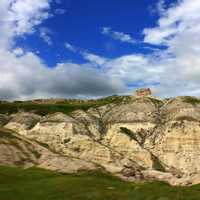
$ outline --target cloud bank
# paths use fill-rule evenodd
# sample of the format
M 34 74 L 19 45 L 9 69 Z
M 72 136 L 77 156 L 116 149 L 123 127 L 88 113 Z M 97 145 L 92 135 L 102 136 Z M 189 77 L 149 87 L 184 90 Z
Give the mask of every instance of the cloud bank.
M 200 49 L 200 1 L 196 0 L 191 1 L 189 0 L 182 0 L 168 9 L 163 11 L 156 27 L 144 30 L 145 37 L 144 40 L 147 44 L 148 43 L 155 45 L 164 45 L 168 48 L 165 52 L 161 51 L 160 53 L 162 57 L 158 64 L 164 69 L 162 74 L 160 74 L 160 79 L 161 85 L 159 90 L 173 95 L 179 94 L 200 95 L 199 85 L 200 83 L 200 56 L 199 58 Z
M 0 99 L 24 99 L 37 98 L 60 97 L 95 97 L 119 93 L 128 93 L 132 89 L 136 87 L 152 87 L 157 94 L 161 96 L 170 96 L 187 94 L 190 95 L 200 95 L 200 59 L 199 55 L 200 51 L 200 0 L 183 0 L 164 10 L 163 0 L 160 10 L 160 17 L 155 27 L 151 28 L 147 28 L 143 30 L 144 38 L 144 43 L 156 46 L 165 46 L 165 50 L 160 50 L 148 55 L 140 54 L 131 54 L 112 59 L 96 55 L 90 52 L 79 52 L 85 60 L 85 64 L 78 64 L 69 62 L 63 63 L 59 63 L 52 68 L 47 67 L 41 58 L 34 53 L 26 50 L 19 47 L 14 49 L 13 46 L 16 38 L 34 33 L 42 22 L 51 16 L 50 10 L 51 0 L 0 0 L 0 51 Z M 112 35 L 113 39 L 117 39 L 123 42 L 127 42 L 132 44 L 135 42 L 128 34 L 112 31 L 112 28 L 104 28 L 103 33 Z M 69 43 L 65 43 L 65 47 L 76 54 L 79 50 Z M 40 35 L 48 43 L 50 39 L 47 32 L 43 30 Z
M 0 3 L 0 27 L 1 25 L 0 34 L 0 72 L 1 76 L 0 83 L 0 99 L 27 99 L 32 98 L 63 97 L 89 97 L 108 95 L 112 93 L 117 93 L 126 88 L 121 82 L 114 79 L 110 79 L 107 74 L 96 69 L 89 63 L 82 65 L 71 63 L 58 63 L 55 67 L 50 68 L 43 63 L 42 59 L 32 52 L 27 52 L 20 48 L 14 49 L 12 48 L 16 37 L 21 36 L 35 32 L 39 24 L 50 16 L 49 10 L 51 1 L 49 0 L 23 0 L 25 1 L 17 0 L 2 0 Z M 53 43 L 48 35 L 50 31 L 45 28 L 40 28 L 40 36 L 44 41 L 50 45 Z M 70 48 L 72 50 L 73 47 L 66 43 L 66 48 Z

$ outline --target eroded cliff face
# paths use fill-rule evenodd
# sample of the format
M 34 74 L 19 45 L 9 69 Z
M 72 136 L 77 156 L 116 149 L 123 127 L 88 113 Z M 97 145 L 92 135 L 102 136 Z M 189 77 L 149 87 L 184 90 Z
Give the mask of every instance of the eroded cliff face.
M 175 185 L 180 184 L 184 185 L 191 184 L 200 183 L 200 100 L 192 97 L 178 97 L 174 99 L 162 100 L 149 96 L 143 97 L 125 97 L 120 102 L 114 103 L 99 107 L 89 109 L 88 111 L 77 110 L 67 115 L 60 113 L 56 113 L 42 117 L 31 113 L 25 113 L 21 112 L 10 116 L 1 116 L 3 126 L 8 129 L 15 131 L 24 137 L 44 143 L 48 144 L 51 149 L 61 155 L 81 161 L 85 163 L 90 163 L 88 169 L 94 169 L 100 167 L 127 180 L 150 180 L 154 179 L 166 181 Z M 62 164 L 56 165 L 54 161 L 55 166 L 54 169 L 59 166 L 59 170 L 62 170 Z M 75 165 L 71 165 L 70 169 L 75 168 Z M 40 164 L 40 166 L 49 166 L 46 164 Z M 62 163 L 60 160 L 56 163 Z M 87 168 L 86 164 L 82 165 Z
M 200 172 L 199 158 L 200 154 L 200 104 L 189 101 L 188 97 L 179 97 L 172 100 L 165 104 L 161 109 L 161 115 L 162 123 L 159 127 L 157 131 L 148 139 L 149 145 L 146 141 L 146 145 L 167 167 L 176 169 L 181 172 L 185 174 L 191 174 Z
M 97 169 L 97 166 L 93 163 L 78 159 L 79 158 L 72 158 L 68 157 L 58 154 L 50 149 L 46 144 L 35 141 L 22 136 L 11 130 L 3 128 L 0 128 L 0 165 L 18 166 L 27 168 L 35 166 L 51 170 L 54 170 L 63 172 L 74 173 L 80 170 L 92 170 Z

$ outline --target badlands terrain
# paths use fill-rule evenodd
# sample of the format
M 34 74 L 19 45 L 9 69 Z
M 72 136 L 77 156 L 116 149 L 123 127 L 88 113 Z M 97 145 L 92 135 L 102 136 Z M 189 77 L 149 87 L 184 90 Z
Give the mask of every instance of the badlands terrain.
M 18 167 L 27 169 L 40 168 L 70 174 L 74 174 L 88 171 L 107 173 L 129 182 L 140 183 L 159 181 L 165 182 L 171 185 L 182 186 L 188 186 L 200 183 L 200 98 L 185 96 L 167 99 L 160 99 L 152 96 L 150 90 L 138 90 L 134 95 L 128 96 L 114 96 L 96 100 L 42 100 L 22 102 L 0 102 L 0 166 Z

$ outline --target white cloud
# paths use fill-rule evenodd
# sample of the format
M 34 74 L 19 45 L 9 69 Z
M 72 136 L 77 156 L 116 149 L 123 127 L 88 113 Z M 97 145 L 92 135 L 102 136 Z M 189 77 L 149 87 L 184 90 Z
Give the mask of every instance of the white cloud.
M 56 0 L 54 1 L 58 4 L 61 4 L 61 0 Z
M 166 9 L 166 6 L 165 1 L 167 0 L 158 0 L 156 3 L 156 4 L 151 5 L 147 8 L 150 8 L 147 10 L 149 10 L 151 14 L 156 15 L 160 15 L 161 16 L 165 13 Z
M 133 44 L 137 43 L 136 42 L 136 40 L 135 40 L 128 34 L 121 32 L 114 31 L 110 28 L 112 27 L 103 27 L 102 30 L 101 34 L 102 32 L 102 34 L 110 37 L 114 39 L 114 40 L 118 40 L 122 42 Z
M 200 17 L 200 4 L 199 0 L 192 0 L 194 1 L 187 0 L 183 0 L 178 3 L 172 7 L 168 9 L 158 21 L 158 26 L 154 28 L 146 29 L 144 30 L 145 38 L 145 42 L 153 44 L 163 44 L 170 45 L 171 41 L 177 36 L 183 33 L 184 32 L 191 30 L 193 33 L 195 30 L 199 31 L 200 27 L 199 23 Z
M 137 84 L 145 86 L 152 86 L 156 83 L 160 83 L 160 76 L 163 72 L 163 67 L 154 61 L 154 57 L 150 57 L 140 54 L 135 54 L 127 55 L 112 59 L 110 59 L 96 55 L 91 53 L 86 53 L 86 51 L 83 55 L 83 56 L 88 62 L 94 66 L 96 66 L 101 69 L 101 73 L 105 73 L 110 80 L 117 80 L 125 85 L 137 85 Z M 123 92 L 128 92 L 128 87 L 127 89 Z
M 50 15 L 48 12 L 50 0 L 23 0 L 25 1 L 17 0 L 2 0 L 0 3 L 0 23 L 1 27 L 0 32 L 0 72 L 1 76 L 0 83 L 0 99 L 19 99 L 51 97 L 73 97 L 88 96 L 92 97 L 97 96 L 108 95 L 112 93 L 117 93 L 125 89 L 125 85 L 118 80 L 110 79 L 109 75 L 94 67 L 89 63 L 80 65 L 71 63 L 70 62 L 57 64 L 55 67 L 51 68 L 45 65 L 42 59 L 33 52 L 27 51 L 20 47 L 13 49 L 14 38 L 27 34 L 33 33 L 38 25 Z M 45 28 L 39 29 L 40 35 L 47 43 L 51 42 L 48 37 L 49 31 Z M 75 51 L 70 45 L 66 43 L 65 47 Z M 16 18 L 14 20 L 14 14 Z
M 77 64 L 69 62 L 57 64 L 54 68 L 48 68 L 40 57 L 32 52 L 26 51 L 20 47 L 13 49 L 13 44 L 16 37 L 32 33 L 36 30 L 37 25 L 51 15 L 48 12 L 50 1 L 44 0 L 27 0 L 23 1 L 19 0 L 0 0 L 0 72 L 1 76 L 0 83 L 0 98 L 11 99 L 17 99 L 45 97 L 60 97 L 101 96 L 116 93 L 126 93 L 130 91 L 127 85 L 135 86 L 139 85 L 152 87 L 159 95 L 166 96 L 183 94 L 200 95 L 200 91 L 199 87 L 200 83 L 200 33 L 200 0 L 188 0 L 180 1 L 164 11 L 164 9 L 156 27 L 143 30 L 145 35 L 144 40 L 147 43 L 159 46 L 165 44 L 166 50 L 157 51 L 153 54 L 149 55 L 137 54 L 126 55 L 116 58 L 107 58 L 83 51 L 67 42 L 64 46 L 69 50 L 81 54 L 86 61 L 85 64 Z M 119 32 L 113 31 L 109 28 L 104 28 L 103 31 L 105 35 L 111 35 L 115 39 L 125 42 L 133 43 L 131 36 Z M 14 13 L 17 13 L 14 21 Z
M 162 17 L 158 21 L 158 25 L 153 28 L 143 30 L 145 35 L 144 41 L 151 44 L 158 45 L 165 45 L 168 49 L 165 51 L 159 51 L 163 58 L 156 62 L 161 64 L 165 70 L 161 75 L 161 86 L 160 90 L 165 91 L 169 94 L 196 94 L 200 95 L 199 91 L 200 77 L 200 59 L 199 55 L 200 51 L 200 0 L 182 0 L 172 6 L 167 10 L 163 13 Z
M 85 52 L 83 52 L 81 53 L 85 60 L 86 60 L 95 65 L 101 66 L 102 67 L 107 61 L 107 59 L 97 55 L 91 53 Z
M 66 49 L 68 49 L 70 51 L 74 52 L 74 53 L 78 51 L 78 49 L 74 46 L 71 44 L 67 42 L 65 42 L 65 45 L 64 45 Z
M 66 10 L 64 9 L 59 8 L 55 10 L 55 14 L 58 15 L 62 15 L 66 13 Z
M 156 9 L 160 15 L 164 15 L 162 14 L 166 11 L 165 0 L 159 0 L 156 6 Z
M 12 1 L 10 9 L 10 18 L 8 19 L 16 24 L 15 29 L 16 33 L 19 35 L 34 31 L 33 27 L 39 24 L 45 19 L 47 19 L 49 15 L 48 12 L 47 12 L 50 7 L 50 1 L 48 0 L 33 0 L 35 1 L 29 0 L 25 0 L 21 1 L 17 0 L 18 1 Z
M 108 72 L 113 78 L 118 79 L 122 81 L 128 85 L 131 84 L 137 83 L 141 83 L 144 85 L 152 85 L 156 82 L 160 82 L 160 73 L 162 73 L 162 69 L 160 66 L 156 66 L 151 59 L 143 55 L 138 55 L 134 54 L 132 55 L 128 55 L 124 56 L 114 59 L 110 60 L 106 65 L 106 67 L 108 70 Z
M 16 36 L 21 36 L 25 34 L 34 32 L 34 28 L 35 26 L 40 24 L 43 20 L 47 19 L 49 15 L 48 11 L 50 7 L 50 0 L 22 0 L 24 1 L 18 0 L 1 0 L 0 5 L 0 28 L 1 26 L 0 35 L 0 46 L 8 49 Z
M 48 29 L 49 28 L 43 27 L 39 29 L 39 32 L 40 36 L 44 41 L 45 42 L 50 46 L 53 44 L 52 40 L 50 36 L 52 34 L 50 30 Z
M 12 51 L 12 52 L 16 57 L 19 56 L 23 56 L 25 52 L 24 51 L 22 48 L 17 48 Z
M 107 95 L 114 92 L 119 92 L 125 86 L 119 81 L 114 82 L 109 78 L 107 74 L 98 71 L 88 64 L 83 65 L 79 65 L 71 63 L 62 63 L 58 64 L 53 68 L 49 68 L 45 66 L 40 58 L 34 54 L 29 52 L 20 57 L 16 57 L 12 52 L 0 52 L 1 55 L 0 60 L 1 65 L 0 94 L 0 98 L 11 99 L 24 99 L 28 98 L 49 97 L 67 97 L 88 96 L 98 96 Z

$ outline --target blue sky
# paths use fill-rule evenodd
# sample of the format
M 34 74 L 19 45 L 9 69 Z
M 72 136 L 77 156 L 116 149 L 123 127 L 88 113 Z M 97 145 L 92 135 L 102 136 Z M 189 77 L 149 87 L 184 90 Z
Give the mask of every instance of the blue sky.
M 23 45 L 24 47 L 36 52 L 39 51 L 41 56 L 47 64 L 49 66 L 54 66 L 59 62 L 63 62 L 67 60 L 71 60 L 78 63 L 83 63 L 84 61 L 82 56 L 76 53 L 67 50 L 64 46 L 65 42 L 67 42 L 83 50 L 86 50 L 95 54 L 109 58 L 113 58 L 128 54 L 136 53 L 140 53 L 144 54 L 153 52 L 149 49 L 145 48 L 151 45 L 142 43 L 144 35 L 142 33 L 143 29 L 147 27 L 153 27 L 156 25 L 159 14 L 156 8 L 159 0 L 126 0 L 125 4 L 123 0 L 98 1 L 98 0 L 91 1 L 79 0 L 74 1 L 70 0 L 63 0 L 59 4 L 52 1 L 50 13 L 55 13 L 56 9 L 61 9 L 66 13 L 59 15 L 55 15 L 42 23 L 38 29 L 41 27 L 46 27 L 51 31 L 50 35 L 53 45 L 49 45 L 40 38 L 38 31 L 31 35 L 19 39 L 18 44 L 19 46 Z M 134 44 L 120 42 L 119 40 L 113 40 L 113 38 L 101 34 L 102 27 L 110 27 L 115 31 L 128 34 L 138 42 Z M 166 7 L 175 2 L 174 0 L 170 0 L 165 2 Z
M 127 95 L 139 87 L 150 87 L 156 96 L 165 97 L 184 95 L 191 95 L 200 96 L 200 60 L 199 56 L 200 50 L 200 0 L 194 0 L 115 0 L 103 1 L 93 0 L 22 0 L 0 0 L 0 72 L 1 76 L 0 83 L 0 99 L 10 99 L 55 98 L 59 97 L 68 98 L 94 98 L 116 94 Z

